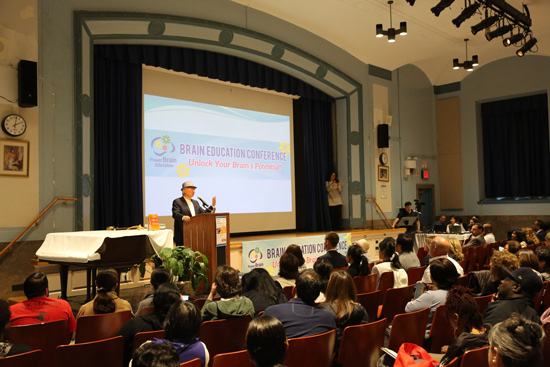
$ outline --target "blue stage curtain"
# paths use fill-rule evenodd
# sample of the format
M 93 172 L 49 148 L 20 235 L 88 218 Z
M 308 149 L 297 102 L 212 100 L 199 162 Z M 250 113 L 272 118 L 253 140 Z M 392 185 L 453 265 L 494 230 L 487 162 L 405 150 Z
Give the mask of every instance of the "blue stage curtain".
M 141 65 L 144 64 L 230 82 L 302 96 L 295 104 L 294 109 L 300 116 L 294 130 L 305 140 L 297 142 L 295 136 L 295 159 L 306 160 L 306 170 L 298 170 L 299 163 L 295 168 L 296 186 L 296 203 L 304 201 L 305 205 L 297 205 L 297 228 L 309 231 L 320 231 L 330 228 L 330 223 L 325 183 L 327 172 L 333 170 L 332 148 L 331 106 L 333 98 L 300 80 L 275 69 L 233 56 L 206 51 L 162 46 L 140 45 L 95 45 L 94 49 L 95 57 L 95 73 L 106 74 L 101 69 L 115 68 L 104 66 L 112 62 L 117 65 L 129 65 L 118 69 L 110 76 L 124 80 L 134 77 L 136 67 L 140 69 L 138 82 L 130 88 L 115 92 L 107 90 L 120 82 L 98 79 L 99 75 L 95 77 L 95 124 L 106 126 L 100 131 L 96 129 L 95 142 L 95 162 L 107 162 L 97 155 L 104 134 L 110 132 L 110 125 L 115 121 L 121 121 L 110 116 L 119 114 L 118 109 L 130 108 L 134 111 L 127 113 L 133 116 L 138 102 L 128 103 L 112 103 L 112 100 L 121 99 L 120 95 L 129 92 L 123 98 L 139 99 L 139 120 L 141 125 Z M 95 208 L 96 228 L 103 228 L 98 223 L 106 223 L 97 217 L 104 216 L 109 210 L 109 202 L 116 190 L 113 188 L 94 200 Z M 98 170 L 103 169 L 96 164 L 95 187 L 110 187 L 102 180 L 110 180 L 111 176 L 104 174 L 98 175 Z M 126 172 L 127 176 L 141 183 L 141 161 L 139 168 L 132 172 Z M 111 224 L 124 221 L 111 219 Z M 142 208 L 137 213 L 143 218 Z M 139 202 L 143 202 L 139 193 Z M 141 152 L 136 157 L 141 159 Z M 112 170 L 109 166 L 104 170 Z
M 95 100 L 94 117 L 94 229 L 104 229 L 108 226 L 127 227 L 143 223 L 142 148 L 142 65 L 106 59 L 96 56 L 94 60 L 94 96 Z
M 483 137 L 483 150 L 485 193 L 485 198 L 512 197 L 543 197 L 550 196 L 550 167 L 548 111 L 547 94 L 530 96 L 481 104 L 481 110 Z

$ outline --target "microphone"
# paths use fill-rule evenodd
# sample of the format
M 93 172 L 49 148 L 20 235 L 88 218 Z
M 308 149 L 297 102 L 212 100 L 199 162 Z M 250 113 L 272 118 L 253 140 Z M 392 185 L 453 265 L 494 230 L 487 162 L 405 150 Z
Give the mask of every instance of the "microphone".
M 209 205 L 199 196 L 197 196 L 197 200 L 198 199 L 202 202 L 203 206 L 207 213 L 211 213 L 213 211 L 213 207 Z

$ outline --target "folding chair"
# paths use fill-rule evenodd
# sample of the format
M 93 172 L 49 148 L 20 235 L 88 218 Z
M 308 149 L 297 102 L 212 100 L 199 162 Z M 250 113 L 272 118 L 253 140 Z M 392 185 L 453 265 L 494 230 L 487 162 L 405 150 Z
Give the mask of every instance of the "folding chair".
M 408 283 L 409 285 L 413 285 L 422 280 L 423 275 L 427 266 L 423 266 L 421 267 L 409 268 L 407 271 L 408 279 Z
M 200 359 L 198 358 L 196 358 L 190 361 L 186 362 L 180 364 L 180 367 L 201 367 L 202 364 Z
M 381 291 L 375 291 L 370 293 L 362 294 L 357 294 L 357 300 L 366 310 L 369 317 L 371 321 L 377 320 L 379 306 L 382 305 L 383 300 Z
M 396 315 L 393 320 L 388 344 L 388 348 L 398 352 L 400 345 L 406 342 L 411 343 L 422 345 L 424 341 L 430 309 L 426 308 L 422 310 L 414 312 Z
M 134 338 L 133 347 L 133 351 L 134 351 L 139 348 L 142 344 L 155 338 L 159 339 L 163 339 L 165 334 L 165 330 L 154 330 L 156 331 L 140 332 L 136 333 Z
M 336 330 L 331 330 L 331 331 L 317 335 L 290 339 L 288 341 L 289 344 L 287 354 L 285 360 L 285 365 L 288 367 L 331 367 L 334 356 L 334 348 L 336 336 Z
M 357 294 L 361 294 L 373 292 L 376 290 L 377 274 L 369 274 L 371 275 L 361 276 L 357 276 L 353 278 L 356 289 Z
M 482 315 L 489 304 L 492 300 L 493 295 L 488 295 L 486 296 L 474 297 L 474 299 L 478 305 L 479 311 L 480 311 Z
M 405 308 L 407 303 L 412 300 L 413 292 L 413 285 L 408 285 L 410 286 L 399 288 L 392 288 L 387 291 L 384 300 L 382 307 L 380 311 L 379 319 L 383 318 L 387 318 L 389 323 L 391 323 L 394 317 L 398 314 L 405 313 Z
M 382 273 L 379 277 L 378 288 L 378 290 L 382 291 L 383 299 L 385 295 L 387 290 L 393 288 L 394 286 L 394 278 L 393 271 L 389 271 L 389 272 Z
M 54 359 L 54 366 L 57 367 L 120 367 L 123 363 L 123 358 L 124 338 L 121 336 L 97 341 L 78 343 L 80 344 L 63 345 L 56 348 Z
M 35 367 L 43 365 L 43 352 L 40 350 L 36 350 L 12 356 L 0 358 L 0 367 Z
M 477 349 L 469 350 L 463 355 L 460 367 L 468 367 L 472 366 L 479 367 L 489 367 L 488 360 L 488 352 L 490 347 L 489 346 Z
M 132 318 L 132 313 L 128 310 L 96 315 L 82 316 L 77 319 L 77 324 L 75 338 L 75 343 L 81 343 L 95 341 L 114 337 L 119 330 L 126 322 Z
M 385 332 L 387 325 L 387 319 L 377 321 L 366 324 L 346 327 L 343 332 L 337 362 L 344 367 L 375 367 L 380 356 L 380 348 L 384 346 Z
M 448 345 L 455 339 L 453 334 L 453 330 L 449 322 L 445 316 L 445 305 L 441 305 L 436 308 L 429 335 L 430 345 L 429 353 L 441 353 L 441 349 L 444 345 Z
M 239 351 L 235 352 L 218 354 L 219 355 L 214 356 L 213 367 L 225 367 L 229 366 L 248 367 L 254 367 L 254 365 L 250 359 L 247 350 L 242 350 L 244 351 Z

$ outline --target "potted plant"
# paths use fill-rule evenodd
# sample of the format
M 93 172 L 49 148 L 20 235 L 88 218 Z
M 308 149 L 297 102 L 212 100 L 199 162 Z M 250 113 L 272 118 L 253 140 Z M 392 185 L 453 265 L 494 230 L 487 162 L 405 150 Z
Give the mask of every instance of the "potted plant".
M 151 257 L 156 266 L 162 266 L 167 269 L 170 269 L 173 277 L 172 281 L 178 285 L 182 294 L 189 295 L 192 299 L 201 281 L 205 282 L 205 290 L 209 286 L 207 274 L 208 270 L 207 266 L 209 262 L 206 256 L 198 251 L 193 251 L 191 248 L 178 247 L 174 248 L 164 248 L 160 253 L 156 254 Z M 145 263 L 140 264 L 140 272 L 143 276 L 145 272 Z

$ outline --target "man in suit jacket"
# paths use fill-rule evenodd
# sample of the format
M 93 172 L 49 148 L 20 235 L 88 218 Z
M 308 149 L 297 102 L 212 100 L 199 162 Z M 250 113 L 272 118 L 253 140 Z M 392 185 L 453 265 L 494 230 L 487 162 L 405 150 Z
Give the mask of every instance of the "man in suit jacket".
M 486 243 L 485 240 L 483 233 L 483 229 L 481 225 L 477 223 L 474 223 L 471 228 L 470 231 L 472 235 L 469 241 L 466 245 L 463 246 L 464 248 L 469 247 L 475 246 L 482 245 Z
M 177 246 L 183 246 L 183 222 L 189 223 L 191 221 L 191 217 L 199 214 L 212 212 L 215 211 L 216 197 L 212 197 L 212 205 L 208 208 L 202 208 L 198 202 L 191 198 L 194 196 L 196 187 L 192 181 L 185 181 L 182 186 L 182 197 L 175 199 L 172 206 L 172 216 L 174 219 L 174 240 Z
M 339 253 L 336 249 L 339 242 L 339 235 L 335 232 L 329 232 L 325 237 L 324 248 L 328 252 L 317 259 L 328 259 L 332 264 L 334 268 L 347 267 L 348 263 L 345 256 Z
M 544 242 L 546 233 L 545 232 L 543 229 L 544 223 L 542 220 L 535 220 L 535 222 L 533 224 L 532 228 L 540 242 Z

